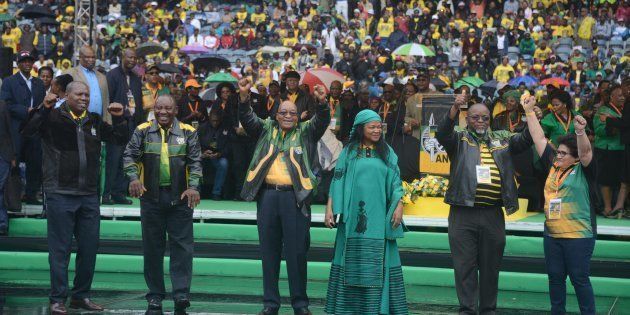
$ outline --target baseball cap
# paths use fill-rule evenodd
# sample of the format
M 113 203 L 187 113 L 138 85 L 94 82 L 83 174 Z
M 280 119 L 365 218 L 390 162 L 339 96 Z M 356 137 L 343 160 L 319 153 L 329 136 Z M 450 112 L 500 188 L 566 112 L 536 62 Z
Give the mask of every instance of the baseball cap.
M 28 51 L 22 51 L 18 53 L 17 57 L 17 61 L 18 63 L 23 61 L 24 60 L 29 59 L 33 61 L 35 60 L 34 56 Z
M 188 87 L 201 88 L 201 86 L 197 81 L 196 79 L 190 79 L 186 81 L 185 85 L 185 89 L 190 88 Z

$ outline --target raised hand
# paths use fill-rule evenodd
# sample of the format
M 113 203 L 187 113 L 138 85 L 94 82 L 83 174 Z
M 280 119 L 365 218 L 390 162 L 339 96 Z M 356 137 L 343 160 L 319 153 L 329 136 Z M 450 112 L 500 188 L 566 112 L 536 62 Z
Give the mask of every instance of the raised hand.
M 113 116 L 119 117 L 123 115 L 124 106 L 122 104 L 114 102 L 109 105 L 107 109 L 109 113 Z
M 242 101 L 246 100 L 249 96 L 251 88 L 252 88 L 252 84 L 249 79 L 245 78 L 243 78 L 238 82 L 239 90 L 239 94 L 241 101 Z
M 44 107 L 48 109 L 53 108 L 58 99 L 58 97 L 56 94 L 52 93 L 47 93 L 43 101 L 43 103 Z
M 574 121 L 574 128 L 577 133 L 580 133 L 585 130 L 586 126 L 587 126 L 587 122 L 585 118 L 581 116 L 575 116 Z
M 533 112 L 536 105 L 536 101 L 535 97 L 528 94 L 523 96 L 527 96 L 525 97 L 521 97 L 521 104 L 526 113 Z
M 326 101 L 326 92 L 324 86 L 320 85 L 316 85 L 314 88 L 314 92 L 313 93 L 316 99 L 321 103 L 325 103 Z

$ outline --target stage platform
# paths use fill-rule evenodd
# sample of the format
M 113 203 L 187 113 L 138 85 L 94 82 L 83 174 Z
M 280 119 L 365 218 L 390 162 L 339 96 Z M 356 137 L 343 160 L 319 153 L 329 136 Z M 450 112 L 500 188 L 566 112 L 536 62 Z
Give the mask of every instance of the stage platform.
M 256 202 L 222 201 L 202 200 L 201 204 L 194 210 L 194 219 L 204 222 L 211 222 L 223 220 L 246 221 L 256 221 Z M 542 233 L 544 226 L 544 214 L 531 212 L 514 219 L 506 218 L 506 227 L 507 231 Z M 630 219 L 617 220 L 598 217 L 598 234 L 604 236 L 630 237 Z M 103 217 L 115 220 L 127 218 L 140 218 L 139 200 L 134 200 L 133 205 L 119 205 L 111 206 L 101 205 L 101 213 Z M 409 227 L 445 228 L 449 225 L 445 214 L 438 214 L 424 217 L 405 215 L 404 222 Z M 312 205 L 312 223 L 323 223 L 325 209 L 323 205 Z M 33 216 L 41 214 L 42 206 L 25 205 L 22 212 L 12 214 L 19 216 Z

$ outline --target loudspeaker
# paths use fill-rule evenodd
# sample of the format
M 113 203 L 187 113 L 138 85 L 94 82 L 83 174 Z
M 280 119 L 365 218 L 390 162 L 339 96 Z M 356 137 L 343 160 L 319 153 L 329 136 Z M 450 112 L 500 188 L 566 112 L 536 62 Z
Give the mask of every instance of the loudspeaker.
M 2 47 L 0 47 L 0 78 L 4 79 L 5 78 L 13 74 L 13 62 L 15 57 L 14 56 L 12 48 Z

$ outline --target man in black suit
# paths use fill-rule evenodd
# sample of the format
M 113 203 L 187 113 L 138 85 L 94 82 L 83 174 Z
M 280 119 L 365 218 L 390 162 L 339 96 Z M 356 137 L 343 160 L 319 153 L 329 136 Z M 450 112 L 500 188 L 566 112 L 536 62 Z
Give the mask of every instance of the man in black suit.
M 10 117 L 6 104 L 2 101 L 0 101 L 0 236 L 8 235 L 8 221 L 7 210 L 4 203 L 4 186 L 8 176 L 10 169 L 16 165 L 16 154 L 14 150 L 13 138 L 13 134 Z
M 109 99 L 110 103 L 120 103 L 125 107 L 124 116 L 127 121 L 130 136 L 132 134 L 136 126 L 144 122 L 144 116 L 142 94 L 142 79 L 131 70 L 137 65 L 137 59 L 135 50 L 131 49 L 126 49 L 122 52 L 121 65 L 110 71 L 106 76 L 108 85 Z M 123 171 L 123 163 L 122 161 L 123 153 L 129 138 L 127 138 L 120 142 L 113 141 L 106 143 L 106 165 L 105 184 L 102 201 L 103 204 L 130 204 L 132 201 L 126 198 L 128 183 Z
M 19 129 L 24 125 L 32 110 L 42 103 L 45 95 L 45 89 L 43 81 L 37 78 L 31 77 L 31 72 L 35 58 L 27 51 L 22 51 L 18 53 L 17 60 L 19 72 L 7 78 L 3 83 L 0 92 L 0 99 L 5 102 L 10 116 L 14 148 L 19 160 L 26 163 L 26 185 L 25 190 L 27 204 L 42 204 L 37 198 L 37 193 L 41 190 L 42 170 L 42 156 L 41 140 L 39 136 L 19 136 Z

